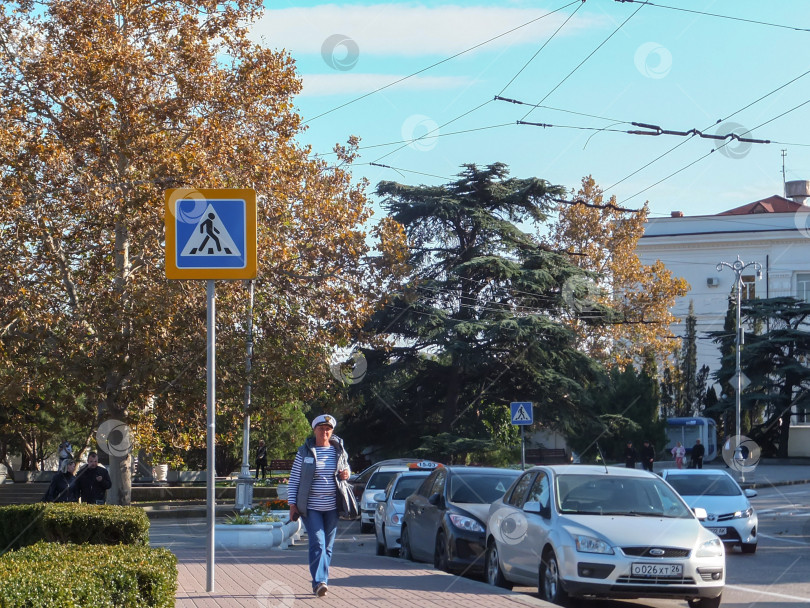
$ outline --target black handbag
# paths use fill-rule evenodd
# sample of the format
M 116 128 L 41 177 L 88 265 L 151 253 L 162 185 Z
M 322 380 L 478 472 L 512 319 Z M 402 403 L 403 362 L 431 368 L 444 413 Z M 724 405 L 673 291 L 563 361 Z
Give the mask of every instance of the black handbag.
M 360 511 L 351 487 L 346 480 L 338 480 L 338 486 L 336 499 L 338 512 L 340 516 L 351 519 L 355 519 L 360 516 Z

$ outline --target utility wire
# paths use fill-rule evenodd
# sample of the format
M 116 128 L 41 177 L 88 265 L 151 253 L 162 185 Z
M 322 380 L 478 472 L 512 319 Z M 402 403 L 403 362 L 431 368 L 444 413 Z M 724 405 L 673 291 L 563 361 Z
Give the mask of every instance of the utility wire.
M 569 3 L 541 16 L 520 25 L 460 52 L 394 81 L 333 108 L 306 120 L 303 124 L 307 124 L 315 120 L 363 99 L 402 82 L 449 61 L 507 35 L 545 18 L 576 3 L 585 0 L 575 0 Z
M 797 31 L 810 32 L 810 29 L 754 20 L 731 16 L 700 11 L 653 3 L 645 0 L 615 0 L 616 2 L 625 3 L 634 3 L 689 13 L 726 19 L 754 24 L 786 29 Z
M 640 11 L 643 5 L 642 5 L 629 16 L 618 26 L 614 30 L 608 37 L 604 40 L 586 57 L 570 72 L 553 88 L 537 103 L 541 104 L 555 91 L 586 62 L 603 46 L 634 16 Z M 534 109 L 534 107 L 526 113 L 521 120 L 525 120 Z
M 586 0 L 582 0 L 579 5 L 565 20 L 521 68 L 517 72 L 502 89 L 498 95 L 501 95 L 518 77 L 561 30 L 574 16 L 584 4 Z
M 800 79 L 810 74 L 809 69 L 798 76 L 779 86 L 752 102 L 751 102 L 725 117 L 717 120 L 715 124 L 721 123 L 729 119 L 763 100 Z M 674 151 L 681 146 L 690 140 L 684 140 L 641 167 L 603 190 L 604 193 L 637 174 Z M 712 125 L 708 125 L 704 130 L 708 129 Z

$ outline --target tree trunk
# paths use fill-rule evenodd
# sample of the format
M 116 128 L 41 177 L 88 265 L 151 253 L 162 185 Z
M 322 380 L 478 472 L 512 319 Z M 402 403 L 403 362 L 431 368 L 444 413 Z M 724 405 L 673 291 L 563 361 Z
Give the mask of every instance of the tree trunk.
M 792 414 L 792 408 L 788 408 L 782 413 L 777 433 L 778 439 L 778 449 L 777 456 L 780 458 L 788 458 L 789 456 L 788 450 L 790 425 Z

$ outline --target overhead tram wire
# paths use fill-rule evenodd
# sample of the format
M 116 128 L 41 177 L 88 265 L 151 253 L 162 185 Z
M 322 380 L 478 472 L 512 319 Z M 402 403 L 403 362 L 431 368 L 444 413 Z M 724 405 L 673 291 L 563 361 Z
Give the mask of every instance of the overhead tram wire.
M 620 3 L 635 3 L 654 7 L 707 16 L 766 26 L 805 32 L 810 32 L 810 29 L 755 20 L 748 19 L 726 15 L 712 13 L 679 7 L 657 4 L 644 0 L 614 0 Z
M 734 116 L 756 104 L 802 78 L 810 74 L 809 69 L 798 76 L 779 86 L 764 95 L 733 112 L 724 118 L 719 119 L 713 124 L 719 124 L 728 120 Z M 604 189 L 603 192 L 606 192 L 642 171 L 689 141 L 688 139 L 681 142 L 621 179 Z M 703 130 L 707 129 L 714 125 L 709 125 Z M 781 142 L 772 142 L 778 144 Z
M 537 18 L 533 19 L 462 51 L 392 82 L 319 114 L 303 122 L 303 124 L 307 124 L 322 117 L 393 86 L 449 61 L 501 38 L 541 20 L 574 4 L 581 3 L 585 0 L 574 0 Z
M 522 67 L 518 71 L 501 90 L 496 97 L 496 100 L 508 88 L 529 65 L 539 54 L 574 16 L 585 3 L 584 0 L 579 3 L 577 7 L 554 32 L 542 45 Z
M 491 103 L 495 99 L 490 99 L 468 111 L 458 116 L 428 132 L 417 138 L 417 141 L 425 138 L 433 133 L 458 120 L 466 116 Z M 397 152 L 405 147 L 411 144 L 406 144 L 378 158 L 373 162 L 377 162 L 382 159 L 388 156 Z M 539 19 L 543 18 L 555 12 L 557 12 L 575 3 L 574 1 L 547 14 L 542 17 L 538 18 Z M 577 2 L 584 3 L 585 0 L 575 0 Z M 532 59 L 537 56 L 537 52 L 536 54 Z M 569 22 L 567 19 L 565 23 Z M 559 31 L 559 27 L 557 31 Z
M 716 150 L 718 150 L 728 145 L 733 140 L 729 140 L 717 148 L 712 150 L 687 165 L 638 192 L 620 201 L 623 203 L 654 187 L 703 160 L 709 156 Z M 809 99 L 778 115 L 743 133 L 743 135 L 751 132 L 784 116 L 793 111 L 810 103 L 810 99 Z
M 616 27 L 612 33 L 604 40 L 587 56 L 552 89 L 538 102 L 538 106 L 541 104 L 569 78 L 603 46 L 634 16 L 640 11 L 643 5 L 637 9 L 620 24 Z M 520 119 L 524 121 L 535 108 L 533 108 Z

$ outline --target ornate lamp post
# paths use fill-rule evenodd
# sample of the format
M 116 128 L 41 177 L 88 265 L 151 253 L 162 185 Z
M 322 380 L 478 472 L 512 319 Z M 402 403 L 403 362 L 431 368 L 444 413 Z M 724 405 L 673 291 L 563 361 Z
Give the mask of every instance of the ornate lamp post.
M 736 441 L 734 458 L 740 465 L 741 479 L 744 483 L 743 455 L 741 448 L 741 394 L 742 388 L 741 355 L 740 351 L 743 340 L 741 321 L 741 294 L 743 286 L 742 273 L 747 267 L 753 267 L 757 273 L 757 278 L 761 278 L 761 264 L 757 262 L 744 263 L 738 255 L 737 260 L 732 263 L 722 262 L 718 263 L 716 267 L 717 271 L 722 271 L 723 267 L 728 267 L 736 274 L 736 335 L 735 372 L 736 416 Z
M 249 443 L 251 392 L 251 376 L 253 347 L 252 330 L 253 322 L 254 280 L 248 280 L 247 285 L 249 293 L 249 307 L 247 323 L 247 344 L 246 362 L 247 380 L 245 390 L 242 463 L 239 476 L 236 481 L 236 494 L 235 507 L 239 510 L 252 507 L 254 480 L 250 473 L 249 460 Z

